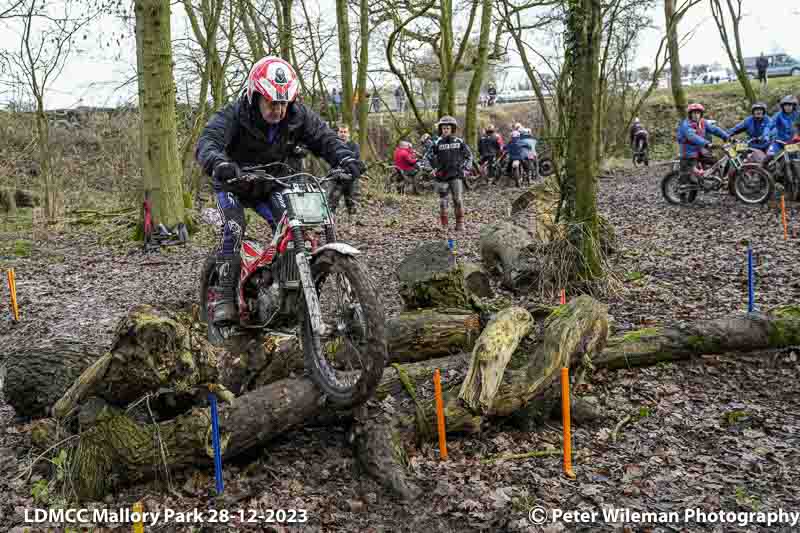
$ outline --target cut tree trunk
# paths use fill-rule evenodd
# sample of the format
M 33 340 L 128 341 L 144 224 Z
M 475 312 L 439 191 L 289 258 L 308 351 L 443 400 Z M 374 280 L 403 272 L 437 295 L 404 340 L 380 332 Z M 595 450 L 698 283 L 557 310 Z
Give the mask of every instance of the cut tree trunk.
M 82 343 L 66 338 L 44 339 L 31 347 L 23 346 L 14 346 L 6 359 L 7 374 L 4 385 L 5 401 L 15 409 L 17 415 L 27 417 L 41 417 L 48 416 L 51 407 L 75 381 L 87 367 L 100 357 L 103 352 L 102 348 Z
M 740 317 L 699 321 L 682 327 L 650 328 L 630 332 L 618 337 L 611 338 L 605 350 L 591 362 L 595 367 L 613 369 L 652 365 L 659 362 L 693 358 L 700 355 L 782 348 L 800 344 L 800 305 L 778 307 L 766 314 L 753 313 Z
M 465 264 L 451 265 L 451 253 L 445 241 L 435 241 L 424 243 L 411 252 L 397 267 L 396 273 L 400 283 L 400 294 L 406 310 L 425 308 L 470 308 L 473 303 L 473 294 L 469 288 L 472 287 L 479 291 L 476 296 L 491 291 L 489 279 L 477 265 Z
M 512 281 L 512 273 L 516 268 L 520 254 L 525 248 L 534 242 L 534 238 L 529 231 L 510 222 L 505 221 L 481 227 L 479 242 L 481 258 L 486 269 L 491 272 L 499 272 L 502 276 L 502 282 L 505 287 L 511 287 Z

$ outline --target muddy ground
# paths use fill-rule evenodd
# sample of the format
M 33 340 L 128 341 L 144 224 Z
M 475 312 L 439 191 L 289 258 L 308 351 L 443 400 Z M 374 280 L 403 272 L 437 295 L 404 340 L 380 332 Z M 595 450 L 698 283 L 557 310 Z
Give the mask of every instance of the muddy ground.
M 146 531 L 582 531 L 620 531 L 623 524 L 592 523 L 533 526 L 527 516 L 532 507 L 597 510 L 614 507 L 649 512 L 699 510 L 741 512 L 800 511 L 800 392 L 797 351 L 789 349 L 776 353 L 729 354 L 644 369 L 595 374 L 587 393 L 597 398 L 605 419 L 573 428 L 576 481 L 562 476 L 560 456 L 485 462 L 500 453 L 519 453 L 560 447 L 560 421 L 531 431 L 500 423 L 479 437 L 449 438 L 449 462 L 439 462 L 438 450 L 429 445 L 412 455 L 410 469 L 427 496 L 404 504 L 355 470 L 345 427 L 303 428 L 279 438 L 253 456 L 225 465 L 226 501 L 213 499 L 213 470 L 172 472 L 171 490 L 163 481 L 129 487 L 101 502 L 81 503 L 82 507 L 117 509 L 143 499 L 146 510 L 227 510 L 235 516 L 228 524 L 158 525 Z M 616 331 L 744 313 L 747 305 L 746 246 L 751 242 L 756 263 L 756 308 L 797 303 L 800 295 L 799 239 L 791 237 L 800 226 L 800 209 L 790 205 L 790 239 L 784 242 L 779 210 L 769 206 L 749 208 L 716 193 L 690 208 L 669 207 L 659 196 L 659 167 L 624 172 L 600 184 L 600 210 L 614 223 L 622 247 L 612 260 L 623 289 L 607 300 Z M 150 303 L 186 308 L 197 302 L 196 284 L 201 262 L 216 238 L 207 226 L 190 246 L 145 256 L 137 245 L 103 247 L 93 233 L 50 234 L 36 242 L 28 258 L 9 253 L 19 235 L 0 234 L 0 265 L 15 267 L 23 321 L 15 325 L 6 310 L 7 289 L 3 289 L 0 335 L 2 349 L 48 336 L 72 336 L 107 346 L 118 318 L 133 304 Z M 366 225 L 342 224 L 339 238 L 360 247 L 391 314 L 400 311 L 393 268 L 418 242 L 443 238 L 435 219 L 436 199 L 429 196 L 392 202 L 371 201 L 360 216 Z M 30 460 L 25 426 L 7 405 L 0 402 L 0 531 L 23 531 L 24 510 L 45 507 L 31 496 L 35 480 L 14 479 Z M 467 195 L 468 225 L 457 245 L 460 256 L 476 261 L 479 226 L 504 216 L 519 190 L 477 190 Z M 796 531 L 800 524 L 760 525 L 694 521 L 646 526 L 629 521 L 630 531 Z M 303 524 L 239 523 L 237 509 L 305 509 L 309 520 Z M 616 424 L 630 414 L 630 420 L 613 436 Z M 258 223 L 251 226 L 251 236 L 264 229 Z

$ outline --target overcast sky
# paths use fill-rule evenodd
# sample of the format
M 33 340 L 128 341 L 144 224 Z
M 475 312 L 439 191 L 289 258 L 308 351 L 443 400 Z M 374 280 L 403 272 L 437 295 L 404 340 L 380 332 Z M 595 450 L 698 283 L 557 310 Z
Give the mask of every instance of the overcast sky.
M 90 27 L 89 38 L 80 44 L 87 50 L 79 55 L 73 55 L 60 76 L 47 93 L 46 108 L 62 108 L 80 105 L 115 106 L 130 100 L 135 93 L 135 84 L 129 84 L 123 89 L 118 88 L 135 74 L 135 53 L 133 38 L 124 39 L 122 46 L 99 47 L 96 42 L 102 38 L 109 40 L 111 31 L 117 34 L 125 30 L 121 22 L 108 18 Z M 742 37 L 745 56 L 752 56 L 761 53 L 786 52 L 800 59 L 800 40 L 796 37 L 800 26 L 800 3 L 795 0 L 744 0 L 746 16 L 742 24 Z M 682 64 L 691 64 L 720 62 L 724 68 L 729 65 L 707 2 L 703 2 L 690 10 L 679 29 L 681 33 L 694 29 L 694 35 L 681 51 Z M 634 67 L 653 65 L 653 59 L 659 44 L 664 23 L 663 10 L 660 5 L 653 17 L 658 28 L 642 33 Z M 7 22 L 0 21 L 0 48 L 16 48 L 18 31 Z M 179 8 L 173 15 L 173 40 L 186 35 L 187 24 Z M 9 94 L 0 94 L 0 104 L 8 102 Z

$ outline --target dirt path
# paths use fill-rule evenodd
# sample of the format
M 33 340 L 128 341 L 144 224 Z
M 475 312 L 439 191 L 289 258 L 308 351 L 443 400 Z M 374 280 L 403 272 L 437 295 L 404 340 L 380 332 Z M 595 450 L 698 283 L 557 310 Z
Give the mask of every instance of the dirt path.
M 600 510 L 607 506 L 652 512 L 698 507 L 707 511 L 800 510 L 796 478 L 800 468 L 800 387 L 796 379 L 798 354 L 790 351 L 772 356 L 709 357 L 700 362 L 662 365 L 644 370 L 595 375 L 588 393 L 596 397 L 608 419 L 574 430 L 577 482 L 561 477 L 559 456 L 484 464 L 480 460 L 503 452 L 518 453 L 560 446 L 560 423 L 530 432 L 514 426 L 494 427 L 480 438 L 453 438 L 449 445 L 451 460 L 443 465 L 430 445 L 412 458 L 410 467 L 428 496 L 409 505 L 396 502 L 373 482 L 354 470 L 344 428 L 301 429 L 282 438 L 245 463 L 225 465 L 226 492 L 237 502 L 213 503 L 209 496 L 214 484 L 207 471 L 175 473 L 172 493 L 153 483 L 129 488 L 93 506 L 100 508 L 127 506 L 143 496 L 147 510 L 169 508 L 180 511 L 193 509 L 302 508 L 308 510 L 309 523 L 292 531 L 541 531 L 525 519 L 531 507 Z M 616 227 L 623 246 L 615 261 L 625 288 L 608 303 L 618 330 L 726 315 L 746 310 L 746 239 L 753 243 L 757 265 L 756 305 L 764 308 L 798 301 L 798 240 L 783 241 L 778 212 L 768 207 L 746 208 L 719 194 L 705 198 L 703 207 L 674 208 L 659 198 L 657 170 L 601 181 L 600 207 Z M 91 236 L 59 237 L 36 246 L 30 258 L 0 261 L 15 266 L 24 322 L 13 326 L 5 309 L 0 314 L 0 344 L 4 349 L 51 335 L 82 337 L 107 345 L 118 318 L 133 304 L 158 302 L 185 308 L 196 301 L 196 281 L 201 261 L 215 237 L 208 227 L 193 245 L 159 256 L 144 257 L 137 249 L 122 253 L 99 246 Z M 420 241 L 443 238 L 435 219 L 436 199 L 429 196 L 404 200 L 398 205 L 372 204 L 363 211 L 367 226 L 340 226 L 340 237 L 362 249 L 391 314 L 399 310 L 394 266 Z M 23 426 L 12 424 L 13 410 L 0 404 L 0 532 L 23 525 L 21 511 L 42 506 L 31 501 L 31 483 L 10 480 L 28 452 Z M 479 226 L 504 215 L 517 190 L 468 193 L 468 231 L 457 243 L 460 255 L 476 261 Z M 671 524 L 652 531 L 715 531 L 797 530 L 723 524 Z M 619 526 L 593 524 L 553 524 L 548 531 L 619 531 Z M 259 524 L 206 525 L 203 531 L 270 530 Z M 628 414 L 633 417 L 613 443 L 610 430 Z M 187 528 L 162 525 L 146 531 L 191 531 Z M 0 235 L 0 246 L 19 236 Z M 800 230 L 800 216 L 793 212 L 794 226 Z

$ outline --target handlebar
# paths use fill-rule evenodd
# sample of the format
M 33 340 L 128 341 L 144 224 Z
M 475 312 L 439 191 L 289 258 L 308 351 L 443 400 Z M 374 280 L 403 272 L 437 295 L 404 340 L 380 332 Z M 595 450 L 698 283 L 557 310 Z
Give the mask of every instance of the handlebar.
M 291 187 L 290 182 L 300 178 L 309 178 L 319 184 L 329 181 L 346 177 L 352 179 L 349 173 L 340 167 L 334 167 L 330 169 L 326 176 L 321 178 L 305 172 L 295 172 L 294 168 L 287 164 L 282 162 L 275 162 L 266 164 L 250 166 L 241 168 L 241 176 L 228 181 L 227 183 L 232 185 L 237 183 L 246 182 L 271 182 L 287 188 Z M 280 165 L 291 170 L 292 174 L 280 177 L 269 174 L 265 169 Z

